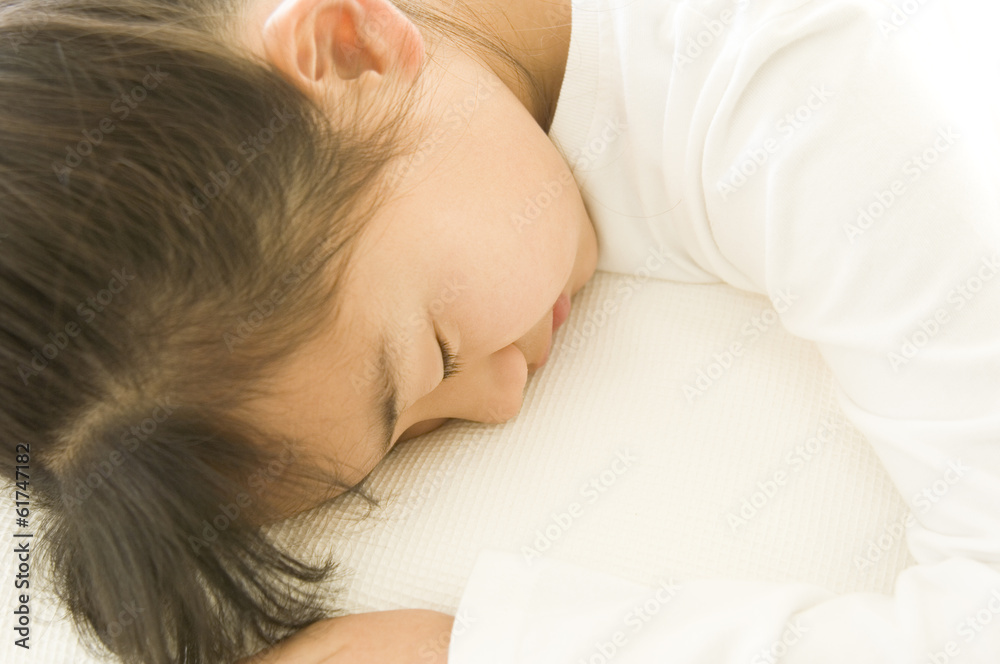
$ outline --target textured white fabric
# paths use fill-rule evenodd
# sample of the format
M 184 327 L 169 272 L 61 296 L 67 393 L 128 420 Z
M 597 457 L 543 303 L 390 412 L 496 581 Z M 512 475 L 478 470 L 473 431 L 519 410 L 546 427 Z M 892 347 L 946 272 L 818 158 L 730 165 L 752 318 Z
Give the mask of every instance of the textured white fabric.
M 547 559 L 569 561 L 642 583 L 698 577 L 723 577 L 818 584 L 836 592 L 890 592 L 897 572 L 910 563 L 897 526 L 905 514 L 904 505 L 868 444 L 844 418 L 835 402 L 831 377 L 812 345 L 792 337 L 776 323 L 768 300 L 721 285 L 685 285 L 600 272 L 574 299 L 572 314 L 558 334 L 550 363 L 530 380 L 522 414 L 501 426 L 456 422 L 397 448 L 369 478 L 367 488 L 382 500 L 382 507 L 363 520 L 364 507 L 354 499 L 311 513 L 274 531 L 279 537 L 296 539 L 307 556 L 330 556 L 343 563 L 343 603 L 351 612 L 416 606 L 455 612 L 479 551 L 488 548 L 512 551 L 540 547 L 537 532 L 553 528 Z M 37 589 L 32 595 L 32 650 L 15 652 L 9 630 L 0 647 L 0 662 L 89 663 L 60 611 L 41 604 Z M 701 370 L 716 374 L 713 357 L 740 340 L 747 348 L 695 404 L 684 396 L 683 385 L 694 385 Z M 10 626 L 15 597 L 12 582 L 0 583 L 0 602 Z M 761 504 L 745 525 L 730 526 L 728 515 L 739 516 L 743 499 Z M 582 507 L 570 527 L 561 529 L 551 515 L 566 512 L 574 502 Z M 789 477 L 766 501 L 757 483 L 767 484 L 781 470 Z M 609 487 L 591 502 L 581 488 L 603 475 Z M 823 432 L 825 420 L 836 430 L 831 443 L 809 446 L 809 439 Z M 626 452 L 637 460 L 611 481 L 617 455 Z M 6 546 L 0 578 L 12 580 L 16 562 Z M 2 538 L 11 542 L 12 518 L 4 518 Z M 4 492 L 2 509 L 11 516 L 10 493 Z M 757 321 L 757 337 L 745 333 Z

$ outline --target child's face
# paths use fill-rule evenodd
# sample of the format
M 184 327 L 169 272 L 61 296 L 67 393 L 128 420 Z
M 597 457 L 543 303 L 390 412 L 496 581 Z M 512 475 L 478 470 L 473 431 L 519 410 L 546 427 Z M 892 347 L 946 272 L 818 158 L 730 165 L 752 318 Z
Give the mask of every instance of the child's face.
M 563 158 L 518 98 L 478 63 L 460 55 L 428 91 L 419 111 L 439 120 L 409 167 L 401 166 L 402 179 L 362 233 L 340 293 L 340 309 L 335 322 L 280 370 L 272 383 L 280 392 L 255 405 L 265 424 L 303 441 L 314 452 L 332 457 L 344 482 L 359 482 L 395 443 L 431 430 L 450 418 L 501 423 L 519 412 L 528 375 L 547 361 L 553 333 L 553 307 L 561 295 L 571 296 L 592 277 L 598 256 L 594 228 Z M 395 374 L 397 420 L 390 427 L 385 414 L 386 376 Z M 460 372 L 444 380 L 441 340 L 459 357 Z M 383 345 L 388 366 L 381 359 Z

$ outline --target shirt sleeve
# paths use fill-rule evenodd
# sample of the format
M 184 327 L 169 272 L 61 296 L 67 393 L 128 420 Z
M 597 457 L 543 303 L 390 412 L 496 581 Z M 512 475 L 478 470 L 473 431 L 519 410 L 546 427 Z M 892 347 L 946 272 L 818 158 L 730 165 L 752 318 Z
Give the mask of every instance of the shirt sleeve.
M 894 19 L 874 2 L 807 2 L 746 32 L 736 20 L 732 42 L 714 64 L 703 64 L 704 94 L 717 94 L 712 117 L 697 128 L 702 154 L 685 196 L 700 203 L 715 246 L 709 267 L 731 282 L 772 296 L 788 331 L 815 342 L 835 376 L 844 413 L 868 439 L 911 510 L 906 542 L 917 564 L 899 574 L 893 594 L 855 593 L 839 595 L 811 585 L 702 580 L 646 587 L 553 561 L 535 561 L 529 568 L 511 554 L 488 552 L 481 555 L 458 610 L 470 617 L 468 627 L 453 636 L 452 664 L 553 662 L 811 664 L 827 662 L 933 664 L 996 662 L 1000 652 L 1000 161 L 999 71 L 959 57 L 966 50 L 935 24 L 934 3 L 896 3 L 921 9 Z
M 837 380 L 839 401 L 849 419 L 866 435 L 914 514 L 907 545 L 921 565 L 944 563 L 980 570 L 983 593 L 1000 586 L 1000 328 L 1000 95 L 981 76 L 1000 72 L 969 59 L 952 32 L 935 25 L 932 12 L 895 25 L 870 9 L 871 2 L 807 3 L 800 12 L 789 12 L 752 34 L 734 59 L 733 75 L 706 134 L 701 187 L 720 262 L 775 300 L 782 298 L 781 321 L 791 333 L 815 342 Z

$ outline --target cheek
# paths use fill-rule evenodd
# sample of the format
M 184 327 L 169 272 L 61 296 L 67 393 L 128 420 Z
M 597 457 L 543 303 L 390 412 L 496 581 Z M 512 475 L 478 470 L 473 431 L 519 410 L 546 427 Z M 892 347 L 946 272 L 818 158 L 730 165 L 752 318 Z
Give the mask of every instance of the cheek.
M 495 352 L 521 338 L 545 316 L 552 303 L 546 304 L 553 282 L 552 274 L 542 262 L 544 256 L 527 256 L 524 252 L 501 257 L 493 256 L 491 261 L 483 260 L 469 265 L 469 270 L 477 269 L 479 273 L 469 280 L 469 288 L 452 303 L 444 317 L 457 330 L 459 337 L 459 353 L 467 355 L 473 351 L 478 355 Z
M 579 238 L 565 226 L 550 222 L 547 227 L 519 234 L 515 231 L 504 234 L 492 233 L 493 242 L 480 244 L 475 251 L 468 251 L 452 273 L 451 283 L 464 286 L 450 304 L 441 301 L 441 319 L 454 325 L 460 336 L 460 351 L 494 352 L 524 337 L 545 318 L 572 275 Z
M 453 302 L 446 302 L 448 288 L 437 297 L 445 320 L 452 320 L 458 329 L 464 346 L 492 352 L 524 336 L 547 314 L 572 275 L 580 242 L 580 221 L 586 214 L 578 189 L 562 159 L 543 135 L 547 151 L 539 149 L 531 159 L 513 164 L 491 165 L 490 177 L 481 176 L 475 201 L 466 201 L 462 216 L 439 217 L 441 239 L 448 238 L 449 249 L 443 254 L 448 276 L 444 282 L 453 291 L 459 291 Z

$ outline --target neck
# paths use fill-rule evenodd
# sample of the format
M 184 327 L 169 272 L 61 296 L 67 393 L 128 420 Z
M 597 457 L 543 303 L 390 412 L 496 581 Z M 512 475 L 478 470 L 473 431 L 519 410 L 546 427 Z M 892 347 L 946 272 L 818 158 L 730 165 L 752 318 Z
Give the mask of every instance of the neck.
M 516 96 L 544 130 L 548 132 L 553 118 L 564 76 L 570 41 L 572 8 L 571 0 L 466 0 L 465 5 L 479 28 L 489 35 L 495 35 L 510 53 L 523 64 L 532 80 L 527 80 L 496 55 L 487 53 L 483 61 Z M 431 0 L 437 10 L 447 13 L 454 5 L 454 0 Z

